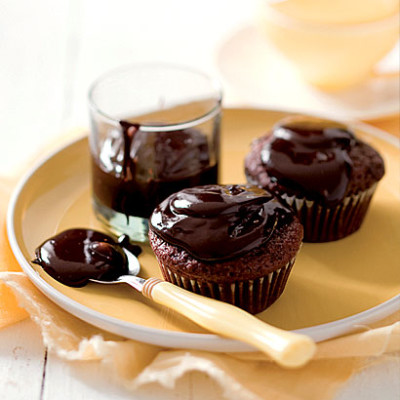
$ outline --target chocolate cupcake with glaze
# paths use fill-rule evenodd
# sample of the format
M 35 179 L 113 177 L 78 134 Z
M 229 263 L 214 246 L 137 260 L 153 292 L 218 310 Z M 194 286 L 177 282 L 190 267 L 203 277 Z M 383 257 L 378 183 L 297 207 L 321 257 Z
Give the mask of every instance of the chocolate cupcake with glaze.
M 341 239 L 358 230 L 362 224 L 378 182 L 384 176 L 384 162 L 379 153 L 366 143 L 358 139 L 346 125 L 334 121 L 302 116 L 295 116 L 284 119 L 276 124 L 270 133 L 254 141 L 245 161 L 245 171 L 248 182 L 270 190 L 279 196 L 294 209 L 304 227 L 304 242 L 326 242 Z
M 149 225 L 149 241 L 160 266 L 164 279 L 188 290 L 236 305 L 254 314 L 260 312 L 272 304 L 282 293 L 302 242 L 303 228 L 291 209 L 270 192 L 254 186 L 234 185 L 207 185 L 182 190 L 170 196 L 155 209 L 150 218 Z

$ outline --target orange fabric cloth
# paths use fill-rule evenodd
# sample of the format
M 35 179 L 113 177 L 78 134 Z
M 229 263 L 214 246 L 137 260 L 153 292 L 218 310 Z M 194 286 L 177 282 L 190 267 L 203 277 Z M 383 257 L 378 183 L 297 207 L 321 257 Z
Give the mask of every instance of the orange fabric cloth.
M 7 235 L 6 226 L 6 216 L 7 206 L 13 182 L 6 179 L 0 179 L 0 225 L 3 238 L 0 242 L 0 271 L 22 271 L 10 248 Z M 28 313 L 18 305 L 13 293 L 5 284 L 0 283 L 0 328 L 13 324 L 27 317 Z

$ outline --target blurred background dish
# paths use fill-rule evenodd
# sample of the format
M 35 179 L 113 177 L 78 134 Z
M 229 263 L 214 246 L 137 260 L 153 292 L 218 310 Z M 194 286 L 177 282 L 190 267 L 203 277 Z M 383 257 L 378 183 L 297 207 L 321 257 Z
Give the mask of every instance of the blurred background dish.
M 368 22 L 383 19 L 391 15 L 395 14 L 399 11 L 400 3 L 396 0 L 298 0 L 262 0 L 260 4 L 273 8 L 279 12 L 285 14 L 289 17 L 308 22 L 339 24 L 350 24 Z
M 389 54 L 376 65 L 374 73 L 361 83 L 339 91 L 324 91 L 313 86 L 301 79 L 294 65 L 279 53 L 254 24 L 247 24 L 240 27 L 225 39 L 218 50 L 216 61 L 221 75 L 226 94 L 225 99 L 239 99 L 242 103 L 271 108 L 289 109 L 295 111 L 305 113 L 318 113 L 336 119 L 356 119 L 371 120 L 387 117 L 398 113 L 400 109 L 400 101 L 399 56 L 399 42 Z
M 272 45 L 286 58 L 291 62 L 305 81 L 323 90 L 341 90 L 358 84 L 369 78 L 375 64 L 380 60 L 391 50 L 398 40 L 400 19 L 398 9 L 400 4 L 396 1 L 379 1 L 375 0 L 359 1 L 346 1 L 287 0 L 277 2 L 265 1 L 261 2 L 257 18 L 258 27 Z

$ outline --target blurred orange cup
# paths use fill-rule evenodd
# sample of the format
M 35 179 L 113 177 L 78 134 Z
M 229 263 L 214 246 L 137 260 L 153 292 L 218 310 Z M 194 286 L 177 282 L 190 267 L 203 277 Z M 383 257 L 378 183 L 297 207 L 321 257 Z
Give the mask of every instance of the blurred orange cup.
M 332 22 L 334 15 L 328 11 L 327 19 L 318 21 L 318 14 L 314 13 L 309 20 L 304 18 L 304 12 L 299 18 L 292 13 L 285 13 L 285 1 L 280 2 L 264 1 L 261 5 L 258 16 L 259 27 L 269 40 L 297 69 L 302 77 L 309 83 L 323 90 L 340 90 L 358 84 L 370 77 L 373 72 L 373 68 L 393 47 L 399 39 L 400 21 L 400 15 L 398 9 L 393 13 L 378 19 L 359 22 L 355 22 L 343 15 L 337 14 L 344 22 Z

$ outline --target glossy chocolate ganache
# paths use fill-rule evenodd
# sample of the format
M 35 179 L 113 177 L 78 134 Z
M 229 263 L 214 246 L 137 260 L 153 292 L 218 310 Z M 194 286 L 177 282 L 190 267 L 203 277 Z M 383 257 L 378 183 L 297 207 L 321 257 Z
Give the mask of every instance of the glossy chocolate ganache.
M 296 193 L 306 197 L 306 198 L 332 204 L 339 202 L 345 197 L 352 171 L 353 163 L 349 154 L 351 149 L 359 143 L 353 134 L 344 124 L 321 119 L 300 116 L 285 119 L 274 127 L 271 136 L 265 142 L 261 150 L 261 160 L 272 180 Z
M 126 235 L 122 236 L 117 242 L 109 236 L 95 230 L 78 228 L 64 231 L 50 238 L 40 245 L 35 251 L 36 258 L 32 262 L 41 266 L 45 272 L 58 281 L 68 286 L 77 287 L 81 287 L 86 285 L 90 279 L 111 281 L 128 272 L 128 260 L 123 248 L 125 248 L 137 256 L 141 251 L 140 247 L 129 243 L 129 239 Z
M 207 185 L 199 187 L 188 188 L 172 195 L 157 206 L 150 218 L 150 228 L 165 241 L 184 249 L 195 258 L 206 261 L 218 261 L 234 258 L 250 251 L 267 242 L 276 231 L 293 220 L 293 212 L 269 192 L 254 186 L 234 185 Z
M 100 203 L 122 214 L 148 218 L 156 205 L 169 195 L 183 188 L 217 182 L 218 172 L 218 160 L 211 159 L 207 137 L 197 129 L 188 129 L 172 131 L 144 132 L 139 124 L 121 121 L 122 134 L 116 131 L 117 134 L 107 139 L 102 146 L 99 157 L 92 157 L 93 185 L 93 192 Z

